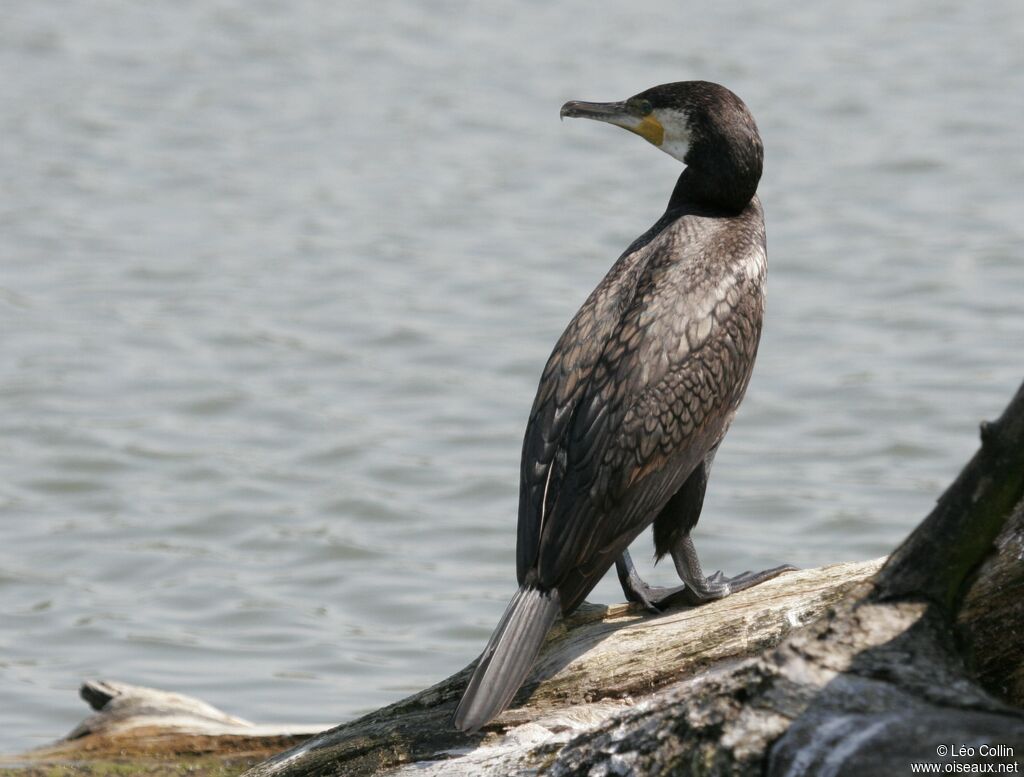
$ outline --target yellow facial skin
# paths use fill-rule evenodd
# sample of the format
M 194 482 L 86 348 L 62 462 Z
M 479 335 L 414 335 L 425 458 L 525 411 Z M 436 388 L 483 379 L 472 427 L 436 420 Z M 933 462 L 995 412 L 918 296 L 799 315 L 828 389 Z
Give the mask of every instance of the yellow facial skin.
M 624 127 L 639 135 L 651 143 L 656 146 L 661 146 L 664 141 L 665 130 L 663 126 L 657 118 L 651 113 L 644 117 L 637 125 Z

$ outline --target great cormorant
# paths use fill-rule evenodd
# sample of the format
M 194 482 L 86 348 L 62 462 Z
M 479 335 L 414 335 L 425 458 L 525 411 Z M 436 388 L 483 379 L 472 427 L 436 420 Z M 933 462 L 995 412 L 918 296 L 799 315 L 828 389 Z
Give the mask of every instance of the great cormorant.
M 523 443 L 517 546 L 518 589 L 483 652 L 454 717 L 457 729 L 475 731 L 507 707 L 525 678 L 556 616 L 572 612 L 614 563 L 626 597 L 655 611 L 673 602 L 701 604 L 757 584 L 793 567 L 786 566 L 731 577 L 703 575 L 690 534 L 698 520 L 713 458 L 734 417 L 750 379 L 762 327 L 766 258 L 763 216 L 756 190 L 762 172 L 763 146 L 753 117 L 737 95 L 714 82 L 690 81 L 656 86 L 619 103 L 567 102 L 560 115 L 593 119 L 628 129 L 685 164 L 663 216 L 628 247 L 578 311 L 558 341 L 543 371 Z M 670 553 L 683 584 L 675 588 L 651 588 L 638 577 L 627 546 L 653 521 L 656 557 Z

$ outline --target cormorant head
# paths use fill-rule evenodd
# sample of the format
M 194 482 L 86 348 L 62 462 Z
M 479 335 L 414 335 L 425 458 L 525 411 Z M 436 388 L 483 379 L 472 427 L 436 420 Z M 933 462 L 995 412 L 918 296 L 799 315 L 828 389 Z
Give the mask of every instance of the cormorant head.
M 623 101 L 606 103 L 571 101 L 561 107 L 561 116 L 587 118 L 613 124 L 634 132 L 692 169 L 694 182 L 705 194 L 705 198 L 727 207 L 741 209 L 753 197 L 762 172 L 763 148 L 754 119 L 741 99 L 722 85 L 704 81 L 686 81 L 655 86 Z

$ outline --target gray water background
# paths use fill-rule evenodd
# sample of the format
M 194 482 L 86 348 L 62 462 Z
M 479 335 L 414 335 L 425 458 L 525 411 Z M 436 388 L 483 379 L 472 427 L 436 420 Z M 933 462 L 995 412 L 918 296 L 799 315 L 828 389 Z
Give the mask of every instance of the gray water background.
M 884 555 L 917 523 L 976 446 L 977 423 L 998 413 L 1024 375 L 1024 6 L 1017 0 L 958 2 L 685 3 L 253 2 L 4 2 L 0 22 L 0 438 L 0 753 L 21 750 L 65 734 L 87 711 L 74 695 L 82 677 L 110 678 L 188 692 L 252 720 L 337 723 L 426 686 L 465 665 L 481 649 L 513 588 L 518 448 L 541 367 L 562 327 L 621 250 L 660 215 L 680 166 L 636 137 L 602 124 L 557 121 L 565 99 L 619 99 L 660 82 L 702 77 L 730 85 L 756 114 L 768 154 L 761 190 L 769 233 L 769 309 L 759 362 L 742 411 L 718 457 L 697 541 L 708 568 L 733 572 L 785 562 L 808 565 Z M 654 581 L 671 581 L 670 564 L 651 571 L 649 537 L 634 554 Z M 621 601 L 616 583 L 606 579 L 590 599 Z

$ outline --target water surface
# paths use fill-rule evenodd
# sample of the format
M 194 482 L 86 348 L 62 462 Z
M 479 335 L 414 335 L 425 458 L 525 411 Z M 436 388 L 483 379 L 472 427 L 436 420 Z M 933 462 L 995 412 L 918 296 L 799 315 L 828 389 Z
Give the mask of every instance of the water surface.
M 82 677 L 106 677 L 191 693 L 253 721 L 339 722 L 421 688 L 464 666 L 482 647 L 513 588 L 519 444 L 541 367 L 562 327 L 621 250 L 659 216 L 679 170 L 675 161 L 611 126 L 556 120 L 565 99 L 619 99 L 662 81 L 701 77 L 726 83 L 748 102 L 763 133 L 768 157 L 761 189 L 769 230 L 769 313 L 757 368 L 744 407 L 718 457 L 696 542 L 708 568 L 734 572 L 786 562 L 808 565 L 883 555 L 918 522 L 975 447 L 977 423 L 998 413 L 1024 375 L 1024 224 L 1020 183 L 1024 178 L 1024 7 L 1019 3 L 783 3 L 758 11 L 671 1 L 624 5 L 513 3 L 13 2 L 0 19 L 0 170 L 0 614 L 0 752 L 23 750 L 67 732 L 86 712 L 74 693 Z M 651 571 L 646 536 L 634 554 L 654 582 L 671 581 L 670 564 Z M 609 578 L 591 599 L 617 602 L 622 595 Z

